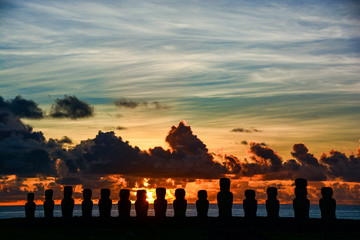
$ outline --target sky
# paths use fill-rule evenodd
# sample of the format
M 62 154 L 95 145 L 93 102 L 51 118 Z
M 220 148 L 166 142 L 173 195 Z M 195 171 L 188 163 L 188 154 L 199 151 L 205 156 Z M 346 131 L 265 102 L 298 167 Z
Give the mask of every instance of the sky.
M 113 199 L 118 199 L 119 188 L 131 188 L 133 197 L 137 189 L 147 188 L 150 201 L 156 187 L 168 187 L 168 199 L 173 199 L 174 190 L 180 187 L 185 188 L 190 202 L 196 201 L 197 190 L 207 189 L 210 201 L 215 202 L 219 177 L 231 177 L 235 201 L 242 202 L 244 189 L 256 189 L 259 202 L 266 200 L 265 187 L 274 186 L 279 187 L 279 199 L 288 204 L 293 197 L 293 181 L 297 176 L 309 179 L 309 198 L 314 204 L 319 200 L 321 186 L 334 187 L 334 195 L 341 204 L 360 204 L 360 126 L 360 4 L 356 1 L 102 1 L 0 1 L 0 157 L 0 204 L 22 203 L 28 192 L 35 192 L 37 201 L 42 202 L 44 189 L 51 188 L 57 191 L 55 198 L 60 199 L 63 185 L 74 185 L 74 197 L 80 201 L 82 189 L 89 187 L 94 189 L 96 199 L 100 188 L 111 188 Z

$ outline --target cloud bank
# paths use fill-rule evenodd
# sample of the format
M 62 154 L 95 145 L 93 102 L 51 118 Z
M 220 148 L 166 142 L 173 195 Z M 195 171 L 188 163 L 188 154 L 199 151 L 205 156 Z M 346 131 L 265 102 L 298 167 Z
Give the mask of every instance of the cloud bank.
M 360 182 L 360 148 L 349 156 L 334 149 L 317 157 L 312 154 L 304 144 L 300 143 L 294 144 L 291 153 L 293 159 L 284 160 L 275 150 L 261 143 L 249 142 L 248 158 L 240 159 L 231 155 L 217 155 L 209 151 L 204 142 L 195 135 L 192 129 L 183 122 L 171 127 L 165 139 L 170 148 L 156 147 L 142 151 L 138 146 L 133 146 L 112 131 L 106 132 L 99 131 L 94 138 L 85 140 L 76 145 L 72 145 L 71 139 L 66 136 L 60 139 L 46 139 L 41 131 L 34 131 L 31 126 L 24 124 L 18 116 L 32 116 L 26 108 L 26 114 L 11 111 L 6 102 L 6 107 L 1 108 L 0 115 L 0 180 L 1 184 L 0 195 L 10 201 L 20 199 L 29 191 L 29 184 L 24 182 L 29 178 L 39 178 L 46 181 L 34 184 L 31 191 L 42 195 L 45 188 L 52 188 L 61 193 L 61 185 L 77 185 L 94 188 L 108 187 L 114 189 L 119 189 L 123 187 L 151 187 L 164 186 L 174 189 L 180 186 L 185 187 L 187 183 L 200 180 L 205 181 L 215 181 L 224 176 L 231 176 L 234 182 L 234 193 L 240 195 L 248 185 L 242 183 L 244 177 L 251 177 L 259 181 L 284 180 L 292 180 L 299 177 L 306 178 L 311 181 L 319 188 L 321 181 L 328 181 L 341 180 L 349 182 Z M 344 184 L 331 185 L 337 192 L 341 192 L 352 201 L 356 201 L 356 197 L 359 193 L 359 185 Z M 284 192 L 282 198 L 286 200 L 291 199 L 291 194 Z M 216 190 L 209 189 L 210 198 L 214 197 Z M 263 191 L 259 187 L 259 197 L 265 197 Z M 22 101 L 31 102 L 30 106 L 37 106 L 34 102 L 22 99 Z M 80 192 L 74 194 L 80 198 Z M 313 198 L 318 197 L 315 192 Z M 45 182 L 51 180 L 49 184 Z
M 313 181 L 319 181 L 339 179 L 351 182 L 360 182 L 360 148 L 349 156 L 333 149 L 317 158 L 311 154 L 306 146 L 301 143 L 294 144 L 291 153 L 293 159 L 284 160 L 275 150 L 262 143 L 249 142 L 248 158 L 240 159 L 235 156 L 229 155 L 220 156 L 210 152 L 203 141 L 194 134 L 191 128 L 181 121 L 177 126 L 172 126 L 165 139 L 170 148 L 156 147 L 142 151 L 138 146 L 133 146 L 112 131 L 106 132 L 99 131 L 95 138 L 82 141 L 74 146 L 69 146 L 72 142 L 66 135 L 61 139 L 46 139 L 41 131 L 33 131 L 32 127 L 25 124 L 20 120 L 20 116 L 35 117 L 43 116 L 42 112 L 35 102 L 17 97 L 13 100 L 5 101 L 1 98 L 0 125 L 0 175 L 16 175 L 24 177 L 39 176 L 57 177 L 59 182 L 82 182 L 90 176 L 97 178 L 104 175 L 118 174 L 136 177 L 204 179 L 215 179 L 230 174 L 235 178 L 248 177 L 255 177 L 262 180 L 288 180 L 303 177 Z M 66 97 L 62 99 L 57 99 L 54 109 L 61 114 L 70 118 L 83 117 L 93 112 L 90 106 L 74 97 Z M 17 106 L 19 102 L 25 103 L 21 112 Z

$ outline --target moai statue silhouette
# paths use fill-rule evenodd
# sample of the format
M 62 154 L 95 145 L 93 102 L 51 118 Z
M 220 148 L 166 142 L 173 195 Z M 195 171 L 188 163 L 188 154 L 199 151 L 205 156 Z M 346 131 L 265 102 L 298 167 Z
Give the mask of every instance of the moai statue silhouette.
M 146 194 L 146 190 L 138 190 L 137 193 L 137 199 L 135 203 L 135 206 L 136 216 L 142 218 L 147 216 L 149 205 L 148 201 L 146 200 L 147 196 Z
M 199 190 L 198 193 L 198 200 L 196 202 L 197 216 L 200 217 L 206 217 L 208 216 L 209 202 L 207 199 L 208 195 L 206 190 Z
M 305 220 L 309 218 L 310 201 L 307 197 L 307 180 L 302 178 L 299 178 L 295 180 L 295 198 L 293 201 L 293 206 L 295 218 L 299 220 Z
M 185 198 L 185 190 L 183 189 L 176 189 L 175 192 L 175 198 L 176 198 L 173 203 L 174 213 L 174 217 L 179 218 L 184 218 L 186 215 L 187 201 Z
M 256 218 L 257 206 L 257 201 L 255 198 L 255 191 L 250 189 L 249 189 L 245 191 L 245 195 L 246 199 L 243 200 L 243 205 L 245 216 L 245 218 L 249 219 L 253 219 Z
M 111 215 L 112 201 L 110 198 L 110 189 L 101 189 L 101 199 L 100 199 L 98 204 L 99 208 L 100 217 L 105 218 L 110 218 Z
M 273 219 L 275 219 L 279 217 L 279 210 L 280 204 L 278 199 L 277 198 L 277 188 L 275 187 L 268 187 L 267 190 L 267 194 L 268 198 L 266 201 L 266 205 L 267 217 Z
M 74 206 L 74 200 L 72 197 L 72 195 L 73 191 L 72 186 L 65 186 L 64 189 L 64 198 L 61 202 L 61 205 L 62 217 L 67 218 L 72 218 L 73 214 Z
M 221 178 L 220 181 L 220 191 L 217 195 L 217 199 L 219 212 L 219 217 L 230 217 L 233 215 L 232 214 L 233 194 L 230 191 L 230 179 L 228 178 Z
M 157 188 L 156 190 L 156 194 L 157 198 L 154 202 L 155 217 L 161 218 L 165 218 L 166 216 L 167 205 L 167 201 L 165 198 L 166 193 L 166 189 L 164 188 Z
M 130 194 L 130 190 L 128 189 L 121 189 L 119 193 L 120 199 L 118 202 L 118 207 L 119 217 L 122 218 L 128 218 L 130 217 L 131 205 L 131 201 L 129 200 Z
M 93 201 L 91 200 L 92 194 L 92 190 L 90 189 L 84 189 L 83 192 L 83 199 L 81 207 L 82 207 L 82 216 L 86 218 L 88 218 L 92 217 Z
M 322 197 L 319 201 L 320 208 L 321 212 L 321 218 L 324 220 L 332 220 L 336 219 L 335 211 L 336 209 L 336 200 L 332 198 L 333 193 L 333 189 L 330 187 L 323 187 L 321 190 Z
M 31 219 L 35 217 L 36 203 L 35 205 L 34 198 L 34 193 L 28 193 L 27 196 L 27 203 L 25 205 L 25 214 L 26 218 L 27 218 Z
M 54 206 L 53 195 L 53 190 L 49 189 L 48 188 L 45 192 L 44 210 L 44 214 L 45 218 L 49 218 L 53 217 Z

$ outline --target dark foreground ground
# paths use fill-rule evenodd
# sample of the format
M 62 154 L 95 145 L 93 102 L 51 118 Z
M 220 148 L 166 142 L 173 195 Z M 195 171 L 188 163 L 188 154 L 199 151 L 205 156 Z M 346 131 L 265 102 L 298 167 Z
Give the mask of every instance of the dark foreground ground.
M 246 239 L 279 239 L 283 240 L 294 239 L 300 240 L 301 239 L 319 239 L 360 240 L 360 220 L 337 220 L 331 223 L 325 224 L 319 219 L 311 219 L 304 223 L 300 224 L 292 218 L 282 218 L 277 221 L 269 221 L 265 218 L 258 218 L 253 221 L 248 221 L 240 217 L 234 217 L 230 219 L 213 218 L 201 219 L 189 217 L 185 219 L 180 219 L 168 218 L 161 220 L 151 217 L 144 219 L 131 218 L 127 220 L 121 220 L 116 218 L 106 219 L 94 218 L 90 219 L 74 218 L 68 221 L 58 218 L 48 220 L 41 218 L 35 219 L 30 221 L 22 218 L 12 219 L 0 219 L 0 239 L 39 239 L 56 240 L 60 239 L 64 240 L 77 239 L 107 239 L 111 240 L 118 239 L 167 239 L 171 240 L 176 239 Z

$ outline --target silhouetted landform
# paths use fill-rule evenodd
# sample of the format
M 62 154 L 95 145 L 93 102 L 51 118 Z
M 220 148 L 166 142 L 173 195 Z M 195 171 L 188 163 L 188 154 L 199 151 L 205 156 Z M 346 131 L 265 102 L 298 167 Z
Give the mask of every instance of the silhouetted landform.
M 61 205 L 62 217 L 66 218 L 70 218 L 73 216 L 74 204 L 74 200 L 72 197 L 72 193 L 73 191 L 72 186 L 65 186 L 64 189 L 64 198 L 61 202 Z
M 219 217 L 230 217 L 233 215 L 232 214 L 233 194 L 230 191 L 230 179 L 228 178 L 221 178 L 220 181 L 220 191 L 217 195 L 217 199 L 219 212 Z
M 131 201 L 129 200 L 130 194 L 130 190 L 128 189 L 121 189 L 119 193 L 120 200 L 118 202 L 118 209 L 119 217 L 122 218 L 128 218 L 130 217 L 131 205 Z
M 280 203 L 278 199 L 277 198 L 277 188 L 275 187 L 268 187 L 267 190 L 267 194 L 268 198 L 266 201 L 266 205 L 267 217 L 271 219 L 275 219 L 279 218 L 279 213 Z
M 149 205 L 148 201 L 146 199 L 147 195 L 146 194 L 146 190 L 138 190 L 137 193 L 137 199 L 135 203 L 135 206 L 136 216 L 142 218 L 147 217 L 147 216 Z
M 82 212 L 82 216 L 86 218 L 92 217 L 93 201 L 91 200 L 92 194 L 92 190 L 90 189 L 84 189 L 83 192 L 83 200 L 81 206 Z
M 206 190 L 199 190 L 198 193 L 198 201 L 197 199 L 196 204 L 197 216 L 200 217 L 206 217 L 208 216 L 209 202 L 207 199 L 208 195 Z
M 210 239 L 219 240 L 234 239 L 270 240 L 274 239 L 281 240 L 303 239 L 330 240 L 351 240 L 360 239 L 360 232 L 359 230 L 360 220 L 353 220 L 337 219 L 328 223 L 325 228 L 322 219 L 310 219 L 304 223 L 302 229 L 298 229 L 298 222 L 293 218 L 280 218 L 275 222 L 265 217 L 259 217 L 254 221 L 249 221 L 241 217 L 235 217 L 227 219 L 215 217 L 206 219 L 195 217 L 188 217 L 181 221 L 176 218 L 169 217 L 161 220 L 155 217 L 149 217 L 142 219 L 132 217 L 124 221 L 118 217 L 105 220 L 101 218 L 88 218 L 75 217 L 70 220 L 59 218 L 53 218 L 50 220 L 42 218 L 35 218 L 30 220 L 25 218 L 9 219 L 0 219 L 0 225 L 1 239 L 34 239 L 39 240 L 60 239 L 64 240 L 79 239 L 153 239 L 157 240 L 162 239 L 181 240 L 185 239 L 200 240 Z
M 174 217 L 179 218 L 185 218 L 186 216 L 187 201 L 185 198 L 185 190 L 183 189 L 176 189 L 175 192 L 175 198 L 176 198 L 173 203 L 174 213 Z
M 154 202 L 154 204 L 155 216 L 159 218 L 165 218 L 166 216 L 167 204 L 167 200 L 165 199 L 166 193 L 166 189 L 164 188 L 157 188 L 156 191 L 156 195 L 157 199 Z
M 307 197 L 307 180 L 302 178 L 299 178 L 295 180 L 295 198 L 293 201 L 294 215 L 297 220 L 305 220 L 309 219 L 310 202 L 308 198 Z
M 112 201 L 110 198 L 110 189 L 101 189 L 101 199 L 100 199 L 98 204 L 99 208 L 99 211 L 100 217 L 105 218 L 110 218 L 111 215 Z
M 245 218 L 249 219 L 253 219 L 256 217 L 257 207 L 258 204 L 256 199 L 255 198 L 255 191 L 250 189 L 248 189 L 245 191 L 245 195 L 246 199 L 243 200 L 244 216 Z
M 332 198 L 333 192 L 332 188 L 330 187 L 323 187 L 321 190 L 322 197 L 319 201 L 319 203 L 321 214 L 321 218 L 324 220 L 333 220 L 337 217 L 335 216 L 336 206 L 336 200 Z
M 44 217 L 47 218 L 51 218 L 53 217 L 54 207 L 55 206 L 54 202 L 52 198 L 53 198 L 53 190 L 49 189 L 48 188 L 45 192 L 44 210 Z
M 26 218 L 35 218 L 35 215 L 36 205 L 34 201 L 34 193 L 28 193 L 27 198 L 27 203 L 25 205 L 25 214 Z

